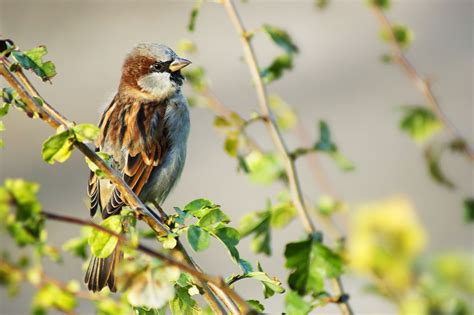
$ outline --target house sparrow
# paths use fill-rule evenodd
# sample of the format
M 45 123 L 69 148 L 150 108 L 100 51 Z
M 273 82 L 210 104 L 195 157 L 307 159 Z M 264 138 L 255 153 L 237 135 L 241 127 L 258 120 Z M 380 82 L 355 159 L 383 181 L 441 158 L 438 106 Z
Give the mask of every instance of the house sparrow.
M 164 45 L 156 44 L 139 44 L 128 54 L 123 65 L 121 79 L 117 93 L 102 115 L 99 125 L 100 131 L 95 150 L 111 154 L 113 166 L 123 174 L 123 178 L 143 202 L 160 206 L 177 182 L 183 169 L 186 155 L 186 146 L 190 125 L 188 105 L 181 91 L 184 78 L 179 70 L 192 62 L 177 56 L 173 50 Z M 118 215 L 126 204 L 117 188 L 107 179 L 101 179 L 91 171 L 88 183 L 88 194 L 91 199 L 90 206 L 90 213 L 93 217 L 99 209 L 103 219 L 113 215 Z M 114 251 L 108 258 L 92 257 L 84 279 L 90 290 L 96 292 L 107 286 L 111 291 L 116 292 L 115 269 L 122 255 L 116 247 Z

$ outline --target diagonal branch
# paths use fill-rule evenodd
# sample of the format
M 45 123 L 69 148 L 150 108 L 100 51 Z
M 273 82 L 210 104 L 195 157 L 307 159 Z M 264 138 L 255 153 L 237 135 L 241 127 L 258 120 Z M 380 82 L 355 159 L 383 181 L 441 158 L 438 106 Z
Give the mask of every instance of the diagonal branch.
M 413 82 L 415 86 L 423 95 L 427 103 L 439 120 L 445 127 L 448 132 L 455 138 L 461 140 L 464 145 L 463 147 L 463 151 L 467 158 L 474 164 L 474 152 L 466 140 L 457 129 L 455 125 L 451 122 L 441 107 L 431 88 L 430 82 L 422 77 L 406 57 L 396 39 L 391 22 L 379 7 L 374 6 L 372 9 L 375 16 L 384 30 L 389 36 L 389 41 L 392 52 L 396 61 L 408 77 Z
M 312 234 L 316 233 L 317 231 L 312 221 L 305 203 L 294 160 L 290 157 L 290 153 L 284 140 L 280 130 L 277 125 L 272 111 L 269 104 L 266 87 L 261 77 L 257 59 L 253 48 L 251 44 L 249 34 L 245 28 L 232 0 L 221 0 L 233 25 L 239 36 L 244 50 L 244 56 L 249 68 L 256 90 L 262 116 L 269 118 L 264 121 L 275 147 L 284 162 L 293 203 L 298 211 L 300 218 L 307 233 Z M 341 312 L 346 315 L 353 314 L 352 309 L 347 301 L 339 304 Z M 345 294 L 341 280 L 338 278 L 332 282 L 335 290 L 340 295 Z
M 161 260 L 165 265 L 179 268 L 182 271 L 188 273 L 198 280 L 214 285 L 224 292 L 240 305 L 242 306 L 245 314 L 249 312 L 249 309 L 245 300 L 233 290 L 228 287 L 224 280 L 220 277 L 212 276 L 198 270 L 193 266 L 182 262 L 168 255 L 156 251 L 140 243 L 134 245 L 131 241 L 124 236 L 102 226 L 94 223 L 92 221 L 84 220 L 79 218 L 61 215 L 45 211 L 41 214 L 48 219 L 82 226 L 88 226 L 113 236 L 117 238 L 121 244 L 135 248 L 143 253 Z
M 58 112 L 39 95 L 21 69 L 16 69 L 15 74 L 10 70 L 12 65 L 10 61 L 5 57 L 0 57 L 0 73 L 12 88 L 14 88 L 31 112 L 35 113 L 52 127 L 56 129 L 61 126 L 68 128 L 75 124 L 68 120 Z M 141 218 L 159 235 L 165 235 L 169 233 L 167 226 L 162 222 L 161 218 L 147 207 L 144 204 L 133 191 L 125 182 L 118 172 L 112 168 L 92 150 L 85 144 L 81 142 L 75 142 L 74 146 L 92 161 L 96 164 L 119 190 L 130 206 L 141 214 Z M 230 310 L 234 312 L 238 311 L 232 298 L 218 287 L 214 285 L 210 289 L 206 283 L 202 283 L 204 290 L 204 297 L 214 311 L 219 314 L 225 314 L 225 309 L 221 304 L 221 300 Z M 178 239 L 178 245 L 176 250 L 180 251 L 182 255 L 188 263 L 198 269 L 197 265 L 191 258 Z M 248 309 L 247 304 L 242 305 L 243 310 Z M 39 104 L 35 97 L 39 98 L 43 104 Z

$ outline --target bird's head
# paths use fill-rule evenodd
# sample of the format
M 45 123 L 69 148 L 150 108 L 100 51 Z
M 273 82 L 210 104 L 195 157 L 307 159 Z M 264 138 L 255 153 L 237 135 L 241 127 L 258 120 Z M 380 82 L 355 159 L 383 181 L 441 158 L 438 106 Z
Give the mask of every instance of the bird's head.
M 191 63 L 190 61 L 180 57 L 170 48 L 164 45 L 158 44 L 139 44 L 129 53 L 124 62 L 120 87 L 122 89 L 134 89 L 147 95 L 154 98 L 166 98 L 171 96 L 179 90 L 184 80 L 180 70 Z

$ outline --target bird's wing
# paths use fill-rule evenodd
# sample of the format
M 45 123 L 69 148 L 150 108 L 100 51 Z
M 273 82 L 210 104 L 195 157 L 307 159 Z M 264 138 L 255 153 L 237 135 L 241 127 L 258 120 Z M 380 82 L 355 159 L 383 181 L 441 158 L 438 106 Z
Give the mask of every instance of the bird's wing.
M 124 179 L 134 192 L 139 195 L 154 169 L 159 166 L 162 157 L 167 145 L 164 123 L 164 116 L 166 109 L 166 104 L 161 104 L 157 102 L 141 101 L 120 98 L 116 97 L 104 114 L 100 124 L 101 135 L 99 141 L 101 148 L 108 147 L 112 148 L 112 156 L 118 163 Z M 105 218 L 119 212 L 125 203 L 120 192 L 114 187 L 106 204 L 102 206 L 102 217 Z M 96 212 L 101 199 L 99 195 L 101 190 L 100 182 L 94 173 L 89 182 L 91 201 L 91 214 Z

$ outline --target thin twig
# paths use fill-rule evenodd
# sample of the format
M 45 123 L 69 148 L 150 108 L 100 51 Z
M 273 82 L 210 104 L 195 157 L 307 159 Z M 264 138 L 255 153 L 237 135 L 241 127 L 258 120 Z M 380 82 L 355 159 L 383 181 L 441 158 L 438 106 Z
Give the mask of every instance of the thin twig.
M 474 164 L 474 152 L 465 138 L 461 134 L 453 123 L 449 119 L 442 109 L 431 88 L 430 82 L 422 77 L 410 62 L 405 55 L 395 36 L 391 22 L 379 7 L 373 6 L 373 12 L 381 26 L 382 26 L 384 30 L 389 36 L 389 43 L 396 61 L 401 67 L 408 77 L 413 82 L 415 86 L 423 95 L 427 103 L 439 120 L 445 127 L 448 132 L 456 139 L 460 139 L 464 143 L 463 151 L 467 158 Z
M 230 19 L 240 38 L 244 51 L 244 55 L 254 82 L 258 98 L 260 109 L 263 117 L 269 117 L 264 122 L 271 136 L 276 149 L 283 160 L 288 178 L 293 203 L 298 211 L 300 218 L 307 233 L 313 234 L 317 231 L 312 221 L 305 203 L 303 194 L 294 161 L 290 156 L 290 153 L 275 120 L 274 116 L 269 104 L 266 87 L 260 75 L 260 71 L 255 53 L 253 49 L 247 32 L 232 0 L 220 0 L 224 6 Z M 346 315 L 353 314 L 352 309 L 347 301 L 342 303 L 338 304 L 342 313 Z M 345 294 L 339 278 L 337 278 L 334 286 L 339 294 Z
M 60 114 L 39 95 L 21 69 L 17 69 L 15 73 L 20 79 L 15 76 L 11 70 L 11 64 L 5 56 L 0 61 L 0 73 L 5 79 L 17 92 L 21 98 L 33 113 L 38 113 L 39 117 L 45 121 L 51 126 L 56 129 L 60 126 L 68 128 L 75 124 Z M 170 233 L 167 227 L 157 215 L 148 209 L 133 191 L 125 182 L 118 172 L 112 168 L 84 143 L 75 141 L 74 146 L 98 166 L 97 167 L 103 171 L 105 175 L 119 190 L 129 205 L 138 212 L 142 214 L 141 218 L 159 235 Z M 204 297 L 214 311 L 220 314 L 225 314 L 225 310 L 216 294 L 203 283 L 204 293 Z M 43 102 L 40 106 L 32 96 L 40 98 Z M 184 257 L 190 257 L 187 253 L 183 252 Z M 184 247 L 180 246 L 180 250 L 185 251 Z M 187 261 L 193 265 L 197 265 L 193 262 Z M 220 293 L 221 297 L 224 294 Z
M 46 211 L 42 211 L 42 215 L 48 219 L 82 226 L 88 226 L 113 236 L 117 238 L 121 244 L 134 248 L 150 256 L 160 259 L 165 265 L 177 267 L 182 271 L 188 273 L 198 280 L 211 284 L 229 296 L 242 307 L 242 311 L 245 315 L 250 312 L 250 308 L 245 300 L 233 290 L 229 288 L 221 277 L 212 276 L 205 273 L 194 268 L 194 266 L 186 264 L 172 257 L 156 251 L 140 243 L 134 245 L 134 244 L 123 235 L 90 221 L 74 217 L 67 216 L 51 213 Z

